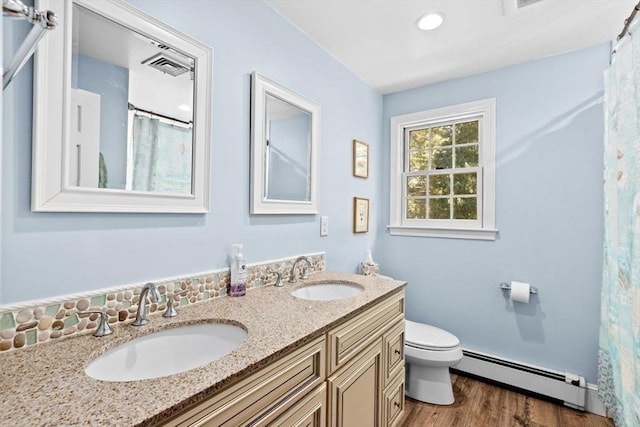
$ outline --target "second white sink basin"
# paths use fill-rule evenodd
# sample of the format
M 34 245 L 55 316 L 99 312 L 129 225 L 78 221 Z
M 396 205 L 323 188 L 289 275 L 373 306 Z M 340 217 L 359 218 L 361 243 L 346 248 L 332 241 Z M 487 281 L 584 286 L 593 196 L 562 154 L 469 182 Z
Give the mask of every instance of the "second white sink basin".
M 239 326 L 222 323 L 205 323 L 172 328 L 163 330 L 131 340 L 103 354 L 88 364 L 85 369 L 85 373 L 91 377 L 103 381 L 120 382 L 155 378 L 167 376 L 199 367 L 218 359 L 231 352 L 243 342 L 247 335 L 246 330 Z
M 354 297 L 362 293 L 364 289 L 362 286 L 350 283 L 320 283 L 318 284 L 312 284 L 298 288 L 291 292 L 294 297 L 307 300 L 324 301 L 339 300 Z

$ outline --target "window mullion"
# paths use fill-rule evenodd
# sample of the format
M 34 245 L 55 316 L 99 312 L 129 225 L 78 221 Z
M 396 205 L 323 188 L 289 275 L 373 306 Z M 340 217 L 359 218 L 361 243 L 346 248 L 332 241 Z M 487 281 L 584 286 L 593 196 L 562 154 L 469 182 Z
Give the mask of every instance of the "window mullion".
M 455 170 L 454 168 L 450 174 L 450 191 L 449 195 L 450 211 L 450 215 L 449 219 L 453 221 L 454 209 L 454 198 L 453 200 L 454 194 L 454 178 L 453 180 L 454 175 L 453 171 Z
M 427 151 L 428 161 L 427 166 L 427 170 L 431 170 L 432 166 L 432 160 L 433 156 L 432 149 L 432 130 L 430 127 L 428 130 L 428 137 L 426 151 Z M 428 191 L 427 189 L 427 193 L 428 195 Z

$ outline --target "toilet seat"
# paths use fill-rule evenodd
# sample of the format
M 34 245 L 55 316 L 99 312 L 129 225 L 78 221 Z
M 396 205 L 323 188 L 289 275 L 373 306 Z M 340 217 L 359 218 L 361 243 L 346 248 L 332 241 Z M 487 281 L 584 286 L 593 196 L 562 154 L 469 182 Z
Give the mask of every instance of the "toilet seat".
M 444 351 L 456 349 L 459 345 L 459 341 L 456 336 L 442 329 L 429 325 L 414 322 L 409 320 L 405 320 L 405 345 L 418 349 L 434 351 Z

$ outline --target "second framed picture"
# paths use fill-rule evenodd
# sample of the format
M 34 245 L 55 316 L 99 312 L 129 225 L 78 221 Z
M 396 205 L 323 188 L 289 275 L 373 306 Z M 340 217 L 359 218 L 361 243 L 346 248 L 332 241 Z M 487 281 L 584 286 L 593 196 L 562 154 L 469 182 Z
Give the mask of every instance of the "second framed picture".
M 369 174 L 369 146 L 367 143 L 354 139 L 353 142 L 353 175 L 357 177 L 364 178 L 368 178 Z
M 369 199 L 367 198 L 354 197 L 353 228 L 353 233 L 364 233 L 368 232 L 369 220 Z

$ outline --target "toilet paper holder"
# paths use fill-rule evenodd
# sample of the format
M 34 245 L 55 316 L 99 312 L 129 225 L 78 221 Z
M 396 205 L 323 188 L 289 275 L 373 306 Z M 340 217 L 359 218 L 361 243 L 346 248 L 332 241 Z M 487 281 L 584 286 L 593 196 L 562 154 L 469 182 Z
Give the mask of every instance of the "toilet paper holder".
M 502 282 L 501 284 L 500 282 L 500 287 L 502 290 L 506 290 L 510 291 L 511 290 L 511 286 L 510 284 L 506 282 Z M 538 294 L 538 291 L 536 287 L 531 286 L 530 289 L 530 294 Z

